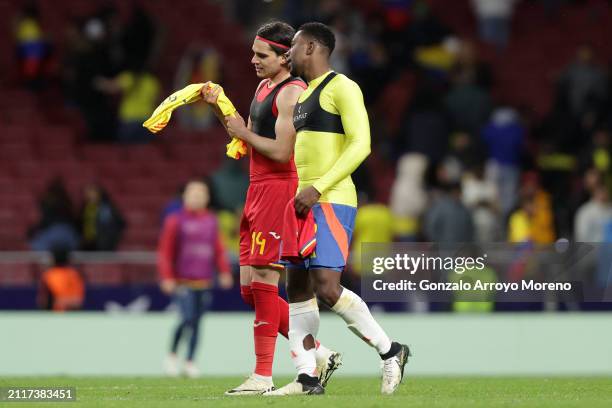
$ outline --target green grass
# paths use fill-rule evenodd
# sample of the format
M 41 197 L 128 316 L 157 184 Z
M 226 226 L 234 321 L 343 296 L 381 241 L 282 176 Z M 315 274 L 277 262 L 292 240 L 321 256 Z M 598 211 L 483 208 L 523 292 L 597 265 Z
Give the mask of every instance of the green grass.
M 612 407 L 612 378 L 601 377 L 569 378 L 561 377 L 545 378 L 539 377 L 511 378 L 507 377 L 407 378 L 394 396 L 383 396 L 379 394 L 379 380 L 375 378 L 339 377 L 331 379 L 324 396 L 276 397 L 223 397 L 224 390 L 241 383 L 241 378 L 204 377 L 198 380 L 132 377 L 87 377 L 83 378 L 61 377 L 0 377 L 0 387 L 13 386 L 23 387 L 28 386 L 74 386 L 77 390 L 77 403 L 44 403 L 43 407 L 59 406 L 116 407 L 269 407 L 287 408 L 298 407 L 310 408 L 321 407 L 329 408 L 344 407 L 356 408 L 367 407 L 519 407 Z M 41 407 L 40 403 L 1 404 L 0 405 L 20 407 L 32 406 Z M 276 378 L 276 386 L 284 385 L 291 378 Z

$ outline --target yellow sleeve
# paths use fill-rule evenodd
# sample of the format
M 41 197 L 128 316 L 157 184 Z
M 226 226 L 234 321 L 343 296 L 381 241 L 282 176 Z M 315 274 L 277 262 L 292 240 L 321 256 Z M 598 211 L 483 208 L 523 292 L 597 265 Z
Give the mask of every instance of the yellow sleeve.
M 340 115 L 346 138 L 343 151 L 333 166 L 318 180 L 313 184 L 314 188 L 322 194 L 342 180 L 351 175 L 370 153 L 370 134 L 368 114 L 364 104 L 362 92 L 355 82 L 342 78 L 333 89 L 333 100 Z

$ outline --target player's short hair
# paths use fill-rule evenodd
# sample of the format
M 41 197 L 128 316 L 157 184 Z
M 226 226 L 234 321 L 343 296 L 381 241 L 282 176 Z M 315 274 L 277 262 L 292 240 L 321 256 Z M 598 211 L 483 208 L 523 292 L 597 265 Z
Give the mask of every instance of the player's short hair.
M 295 34 L 295 29 L 290 25 L 284 22 L 278 21 L 273 21 L 263 25 L 258 29 L 256 34 L 257 36 L 269 41 L 268 43 L 273 50 L 278 55 L 286 54 L 291 45 L 292 40 Z M 282 45 L 283 47 L 276 46 L 271 43 L 276 43 Z
M 317 22 L 311 22 L 303 24 L 298 30 L 307 35 L 329 49 L 329 54 L 331 54 L 335 47 L 335 36 L 333 32 L 327 25 Z

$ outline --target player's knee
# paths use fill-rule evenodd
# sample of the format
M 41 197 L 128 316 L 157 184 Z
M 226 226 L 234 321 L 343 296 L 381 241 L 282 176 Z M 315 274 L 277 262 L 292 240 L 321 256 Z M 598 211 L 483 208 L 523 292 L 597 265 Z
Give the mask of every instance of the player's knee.
M 328 306 L 331 307 L 336 304 L 340 296 L 341 292 L 341 287 L 338 285 L 334 285 L 328 284 L 330 285 L 318 285 L 315 291 L 317 298 L 322 302 Z
M 271 284 L 278 284 L 279 274 L 278 272 L 274 270 L 269 268 L 257 267 L 252 268 L 253 277 L 253 281 L 256 281 Z
M 312 335 L 310 334 L 308 334 L 308 335 L 304 337 L 302 343 L 303 343 L 303 347 L 305 350 L 309 350 L 315 348 L 315 341 Z
M 291 285 L 287 285 L 286 288 L 287 292 L 287 296 L 290 303 L 300 302 L 308 300 L 312 298 L 312 294 L 303 288 Z
M 254 306 L 254 300 L 252 292 L 250 286 L 243 285 L 242 287 L 241 285 L 240 291 L 241 297 L 246 304 L 253 308 Z
M 200 319 L 193 317 L 192 317 L 185 320 L 185 326 L 190 328 L 191 330 L 195 330 L 198 328 Z

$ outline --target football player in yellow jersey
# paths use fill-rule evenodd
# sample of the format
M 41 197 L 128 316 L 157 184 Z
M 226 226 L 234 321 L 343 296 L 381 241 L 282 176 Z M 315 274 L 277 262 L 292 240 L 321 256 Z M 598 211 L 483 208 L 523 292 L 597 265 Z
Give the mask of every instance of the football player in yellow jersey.
M 316 297 L 327 305 L 346 322 L 349 328 L 369 345 L 375 348 L 382 360 L 382 394 L 392 394 L 401 382 L 409 353 L 408 346 L 392 341 L 374 319 L 364 301 L 356 294 L 340 285 L 341 273 L 345 267 L 357 206 L 356 192 L 350 175 L 370 153 L 370 135 L 368 117 L 360 87 L 347 77 L 330 70 L 329 59 L 335 45 L 334 33 L 325 25 L 320 23 L 307 23 L 300 27 L 293 39 L 289 54 L 293 75 L 303 78 L 309 86 L 300 96 L 294 110 L 293 122 L 297 133 L 294 155 L 299 181 L 298 193 L 295 199 L 295 211 L 302 216 L 313 210 L 316 227 L 316 253 L 302 265 L 287 270 L 287 289 L 289 301 L 289 339 L 292 357 L 298 373 L 297 379 L 280 389 L 263 395 L 314 394 L 318 389 L 315 374 L 315 340 L 319 325 L 319 314 Z

